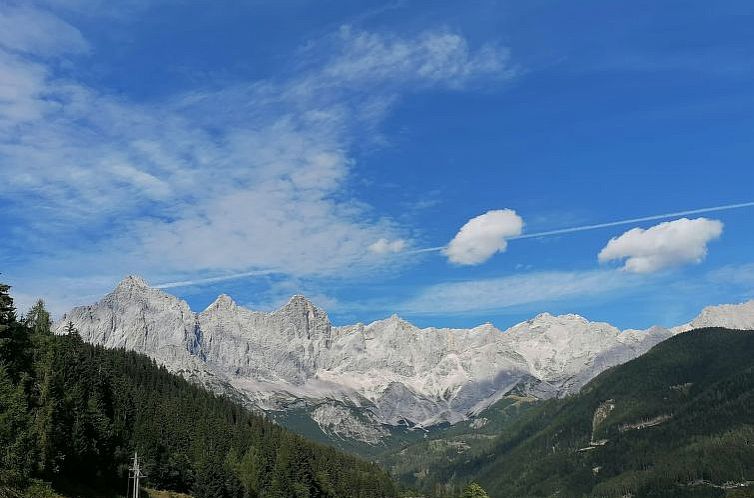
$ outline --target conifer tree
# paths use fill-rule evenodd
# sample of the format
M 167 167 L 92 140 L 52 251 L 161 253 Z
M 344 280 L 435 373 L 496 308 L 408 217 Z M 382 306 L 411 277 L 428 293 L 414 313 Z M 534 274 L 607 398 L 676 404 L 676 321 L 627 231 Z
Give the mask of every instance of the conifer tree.
M 49 312 L 47 311 L 43 300 L 39 299 L 36 302 L 28 312 L 24 320 L 24 324 L 29 328 L 32 333 L 40 335 L 46 335 L 50 333 L 52 324 Z
M 79 332 L 78 331 L 75 327 L 72 321 L 68 321 L 64 329 L 65 334 L 69 336 L 79 336 Z
M 489 498 L 489 496 L 483 488 L 476 482 L 472 482 L 465 487 L 461 496 L 461 498 Z
M 13 303 L 13 301 L 9 293 L 10 287 L 9 285 L 0 283 L 0 327 L 5 326 L 16 321 L 15 309 Z M 1 327 L 0 332 L 3 330 Z
M 10 286 L 0 283 L 0 363 L 6 366 L 7 372 L 14 381 L 19 381 L 21 372 L 29 370 L 30 356 L 30 341 L 28 331 L 22 324 L 18 322 L 13 301 L 9 293 Z

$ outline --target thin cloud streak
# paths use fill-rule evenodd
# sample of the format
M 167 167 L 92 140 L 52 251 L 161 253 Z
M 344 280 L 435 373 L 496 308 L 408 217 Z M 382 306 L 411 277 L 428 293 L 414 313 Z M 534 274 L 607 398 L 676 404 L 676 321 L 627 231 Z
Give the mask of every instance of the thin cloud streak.
M 622 220 L 598 224 L 581 226 L 528 234 L 507 238 L 507 240 L 514 240 L 534 238 L 592 230 L 641 222 L 650 221 L 681 216 L 750 207 L 754 207 L 754 201 L 748 202 L 703 208 Z M 164 283 L 155 287 L 164 289 L 219 282 L 247 277 L 283 273 L 275 270 L 260 270 L 222 276 Z M 447 246 L 432 247 L 404 251 L 400 254 L 409 255 L 443 251 Z
M 628 274 L 614 270 L 589 270 L 585 271 L 550 271 L 519 274 L 502 277 L 436 284 L 422 289 L 417 295 L 405 302 L 392 307 L 409 315 L 461 315 L 465 314 L 499 312 L 512 309 L 583 298 L 589 296 L 603 296 L 638 288 L 650 281 L 648 277 Z M 439 312 L 437 303 L 442 303 L 442 308 Z
M 506 238 L 506 240 L 517 240 L 534 238 L 573 233 L 617 226 L 626 225 L 641 222 L 659 220 L 668 218 L 728 210 L 738 209 L 750 207 L 754 207 L 754 201 L 749 202 L 739 203 L 668 213 L 648 216 L 589 225 L 525 234 Z M 448 246 L 438 246 L 427 248 L 418 249 L 406 251 L 402 254 L 417 254 L 431 252 L 440 252 Z
M 277 274 L 281 274 L 282 272 L 275 270 L 258 270 L 220 276 L 185 280 L 179 281 L 167 282 L 160 284 L 154 285 L 155 288 L 162 289 L 176 288 L 204 284 L 221 282 L 255 276 L 263 276 Z
M 514 240 L 532 238 L 578 232 L 623 225 L 647 221 L 651 221 L 674 217 L 728 210 L 750 207 L 754 207 L 754 201 L 742 203 L 733 204 L 669 213 L 616 221 L 599 224 L 568 228 L 523 235 L 512 237 L 507 240 Z

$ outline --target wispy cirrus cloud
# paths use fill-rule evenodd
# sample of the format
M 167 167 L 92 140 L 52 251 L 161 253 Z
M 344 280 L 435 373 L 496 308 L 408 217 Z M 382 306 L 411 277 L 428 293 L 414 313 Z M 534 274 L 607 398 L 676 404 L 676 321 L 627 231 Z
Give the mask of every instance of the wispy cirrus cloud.
M 48 11 L 21 4 L 17 5 L 11 4 L 0 10 L 0 46 L 7 50 L 42 56 L 57 56 L 69 53 L 84 53 L 89 50 L 89 46 L 79 30 Z
M 131 19 L 136 15 L 156 5 L 173 4 L 181 2 L 183 0 L 120 0 L 116 1 L 106 0 L 24 0 L 28 3 L 32 3 L 40 8 L 62 13 L 72 13 L 78 16 L 85 16 L 91 18 L 110 20 L 118 19 L 122 20 Z
M 492 312 L 535 304 L 550 305 L 555 302 L 571 299 L 603 295 L 636 287 L 645 282 L 645 278 L 621 273 L 614 270 L 587 270 L 585 271 L 552 271 L 524 273 L 502 277 L 443 283 L 429 286 L 420 290 L 414 297 L 398 305 L 396 308 L 407 314 L 438 314 L 438 303 L 442 303 L 442 314 L 470 314 L 482 312 Z
M 381 238 L 369 246 L 370 251 L 376 254 L 383 254 L 398 253 L 403 251 L 406 247 L 406 241 L 402 239 L 390 240 L 383 238 Z
M 711 271 L 707 275 L 707 279 L 714 283 L 728 285 L 736 285 L 746 290 L 749 294 L 754 295 L 754 263 L 748 263 L 737 265 L 727 265 Z
M 346 28 L 322 42 L 327 50 L 313 63 L 299 64 L 299 71 L 282 80 L 238 82 L 223 88 L 200 88 L 146 105 L 83 84 L 42 59 L 26 56 L 32 51 L 51 51 L 51 42 L 40 35 L 7 35 L 0 53 L 0 171 L 7 180 L 0 193 L 9 214 L 8 227 L 17 237 L 1 250 L 12 251 L 34 237 L 57 242 L 39 246 L 35 259 L 57 260 L 66 271 L 113 275 L 138 271 L 161 280 L 193 280 L 236 272 L 281 271 L 293 276 L 344 275 L 369 271 L 385 261 L 368 249 L 377 240 L 405 240 L 410 234 L 396 222 L 379 216 L 348 191 L 354 172 L 353 145 L 362 133 L 376 128 L 393 102 L 406 92 L 437 87 L 458 89 L 485 78 L 512 78 L 507 49 L 491 46 L 472 48 L 461 35 L 442 30 L 407 36 L 372 33 Z M 56 23 L 67 28 L 52 31 L 70 47 L 54 56 L 83 57 L 89 47 L 78 31 L 46 10 L 24 10 L 31 34 L 42 32 Z
M 343 26 L 335 38 L 337 55 L 324 65 L 322 70 L 316 72 L 314 78 L 308 78 L 303 81 L 313 86 L 368 85 L 385 85 L 404 90 L 406 84 L 421 87 L 437 85 L 458 89 L 482 76 L 491 76 L 497 79 L 512 78 L 518 72 L 511 62 L 509 49 L 492 44 L 485 45 L 473 50 L 464 36 L 447 30 L 423 31 L 412 37 L 407 37 L 356 30 L 348 26 Z

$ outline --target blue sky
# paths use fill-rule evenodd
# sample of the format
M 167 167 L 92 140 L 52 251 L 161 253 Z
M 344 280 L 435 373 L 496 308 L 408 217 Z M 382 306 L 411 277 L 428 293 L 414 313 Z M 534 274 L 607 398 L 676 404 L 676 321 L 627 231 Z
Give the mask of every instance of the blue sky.
M 318 2 L 147 1 L 43 0 L 1 3 L 0 12 L 0 269 L 22 308 L 42 296 L 56 313 L 96 300 L 127 274 L 140 274 L 201 310 L 223 291 L 251 308 L 272 309 L 301 292 L 328 311 L 336 323 L 374 320 L 396 312 L 420 325 L 467 326 L 490 321 L 503 328 L 540 312 L 577 313 L 626 328 L 684 323 L 706 305 L 754 298 L 754 205 L 540 237 L 521 235 L 754 201 L 754 58 L 754 6 L 749 2 L 480 2 Z

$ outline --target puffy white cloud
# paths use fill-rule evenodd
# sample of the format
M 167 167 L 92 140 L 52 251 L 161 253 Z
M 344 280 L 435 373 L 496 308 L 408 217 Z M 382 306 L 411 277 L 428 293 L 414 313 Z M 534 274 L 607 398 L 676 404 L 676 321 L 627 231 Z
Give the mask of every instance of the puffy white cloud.
M 378 254 L 382 254 L 395 253 L 402 252 L 406 247 L 406 243 L 404 239 L 389 240 L 385 238 L 381 238 L 369 246 L 369 250 L 373 253 Z
M 507 247 L 507 239 L 521 234 L 524 222 L 522 218 L 511 209 L 492 210 L 471 219 L 463 226 L 443 251 L 451 262 L 463 265 L 475 265 L 485 262 L 496 253 L 505 251 Z
M 707 243 L 721 236 L 723 229 L 723 223 L 717 220 L 702 218 L 692 219 L 682 218 L 672 221 L 661 223 L 648 229 L 634 228 L 617 237 L 612 238 L 600 252 L 598 258 L 600 262 L 625 259 L 624 270 L 637 273 L 649 273 L 670 267 L 701 262 L 707 254 Z

